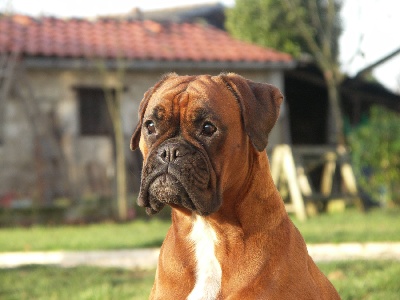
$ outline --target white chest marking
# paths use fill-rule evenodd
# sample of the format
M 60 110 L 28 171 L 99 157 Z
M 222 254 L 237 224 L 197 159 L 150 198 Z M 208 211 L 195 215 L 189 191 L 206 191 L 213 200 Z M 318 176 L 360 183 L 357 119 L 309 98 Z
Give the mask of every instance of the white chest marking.
M 203 217 L 196 215 L 192 230 L 189 236 L 190 241 L 193 243 L 194 251 L 196 262 L 196 280 L 195 285 L 189 296 L 188 295 L 187 300 L 215 300 L 220 290 L 222 273 L 221 267 L 215 255 L 215 244 L 218 240 L 215 232 L 209 223 L 205 221 Z

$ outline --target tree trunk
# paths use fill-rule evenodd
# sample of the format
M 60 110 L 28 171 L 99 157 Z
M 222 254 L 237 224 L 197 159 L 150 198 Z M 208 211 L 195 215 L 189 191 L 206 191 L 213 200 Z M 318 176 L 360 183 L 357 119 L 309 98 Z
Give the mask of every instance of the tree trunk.
M 124 137 L 122 125 L 122 119 L 120 115 L 120 109 L 121 95 L 117 92 L 115 103 L 116 116 L 113 121 L 116 146 L 116 171 L 117 169 L 116 178 L 117 191 L 118 213 L 118 217 L 120 221 L 127 221 L 127 213 L 128 209 L 127 200 L 126 172 L 126 163 L 124 147 Z
M 117 58 L 117 65 L 118 65 L 115 76 L 116 80 L 111 86 L 114 86 L 115 90 L 115 94 L 114 94 L 110 85 L 107 81 L 109 72 L 106 67 L 105 61 L 97 61 L 98 69 L 103 78 L 103 88 L 108 109 L 112 122 L 115 141 L 115 155 L 116 177 L 116 185 L 117 207 L 118 219 L 125 222 L 128 218 L 128 208 L 127 185 L 125 146 L 125 142 L 123 128 L 122 124 L 121 107 L 122 96 L 124 91 L 123 80 L 125 73 L 125 68 L 122 60 Z
M 115 140 L 115 153 L 116 175 L 116 184 L 117 206 L 118 219 L 121 221 L 126 221 L 128 217 L 127 185 L 126 174 L 126 163 L 124 147 L 125 144 L 122 124 L 121 109 L 121 99 L 123 88 L 122 86 L 118 86 L 115 90 L 115 95 L 113 95 L 112 90 L 105 88 L 104 91 L 107 104 L 108 108 L 111 118 L 113 127 L 113 131 Z
M 328 111 L 329 115 L 328 116 L 329 120 L 328 125 L 328 143 L 334 145 L 343 145 L 344 143 L 343 122 L 341 109 L 341 105 L 339 87 L 339 81 L 335 79 L 331 71 L 325 71 L 324 75 L 327 86 L 328 94 L 329 107 Z
M 322 20 L 318 10 L 316 0 L 305 1 L 308 5 L 308 12 L 315 28 L 310 27 L 308 20 L 304 19 L 303 15 L 299 13 L 295 15 L 297 25 L 299 32 L 313 56 L 315 61 L 320 69 L 324 74 L 324 78 L 327 86 L 329 106 L 328 113 L 328 143 L 335 145 L 344 145 L 343 121 L 340 104 L 340 95 L 339 88 L 341 80 L 341 76 L 332 40 L 335 36 L 335 18 L 339 12 L 335 4 L 335 0 L 329 0 L 324 2 L 326 5 L 326 15 L 324 20 Z M 287 13 L 295 11 L 299 11 L 303 4 L 300 0 L 284 0 L 283 6 Z M 318 32 L 318 38 L 314 35 Z

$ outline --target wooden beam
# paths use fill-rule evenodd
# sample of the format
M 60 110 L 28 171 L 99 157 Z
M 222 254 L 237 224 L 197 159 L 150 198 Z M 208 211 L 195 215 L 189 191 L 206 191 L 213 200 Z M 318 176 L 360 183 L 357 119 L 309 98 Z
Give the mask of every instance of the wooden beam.
M 357 73 L 355 77 L 362 77 L 369 73 L 375 68 L 389 60 L 394 57 L 400 54 L 400 48 L 398 48 L 382 58 L 373 63 L 362 69 Z

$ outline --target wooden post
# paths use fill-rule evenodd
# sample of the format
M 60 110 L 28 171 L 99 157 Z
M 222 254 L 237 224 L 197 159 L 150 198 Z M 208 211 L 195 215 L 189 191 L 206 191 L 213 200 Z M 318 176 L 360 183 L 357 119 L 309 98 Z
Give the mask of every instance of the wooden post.
M 312 189 L 309 181 L 305 173 L 304 167 L 302 166 L 298 166 L 297 169 L 297 173 L 299 185 L 301 192 L 303 195 L 308 197 L 312 196 Z
M 352 166 L 348 162 L 341 160 L 341 168 L 340 166 L 343 182 L 348 192 L 353 196 L 354 196 L 358 195 L 358 191 L 355 176 L 353 172 Z M 343 147 L 338 147 L 337 151 L 339 155 L 343 158 L 346 154 L 346 149 Z
M 343 181 L 348 192 L 353 196 L 357 195 L 358 193 L 355 176 L 354 175 L 351 165 L 348 163 L 343 163 L 341 167 L 341 172 L 343 179 Z
M 300 188 L 293 156 L 290 146 L 286 145 L 280 145 L 275 147 L 272 155 L 271 172 L 272 177 L 276 185 L 278 186 L 280 177 L 280 173 L 283 172 L 285 176 L 289 190 L 290 199 L 292 203 L 285 205 L 287 211 L 295 213 L 298 219 L 303 221 L 307 218 L 306 213 L 305 207 L 302 195 Z
M 271 157 L 271 168 L 270 166 L 271 171 L 271 175 L 274 182 L 276 186 L 278 186 L 282 163 L 283 154 L 282 147 L 280 146 L 276 146 L 273 151 Z
M 326 161 L 323 172 L 322 176 L 321 187 L 321 191 L 322 195 L 327 196 L 331 195 L 332 191 L 333 177 L 335 172 L 336 166 L 337 155 L 333 152 L 327 152 L 325 156 Z

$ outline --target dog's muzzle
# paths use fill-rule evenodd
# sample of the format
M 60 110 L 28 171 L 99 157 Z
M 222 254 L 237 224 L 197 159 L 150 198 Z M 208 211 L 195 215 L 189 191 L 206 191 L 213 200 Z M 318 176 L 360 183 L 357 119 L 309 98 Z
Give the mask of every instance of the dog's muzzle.
M 145 207 L 148 214 L 153 214 L 158 212 L 167 204 L 179 206 L 203 215 L 209 214 L 217 209 L 220 203 L 217 199 L 215 184 L 213 184 L 211 166 L 204 152 L 185 141 L 177 138 L 173 138 L 165 141 L 157 148 L 151 152 L 145 164 L 142 175 L 142 179 L 138 202 L 139 205 Z

